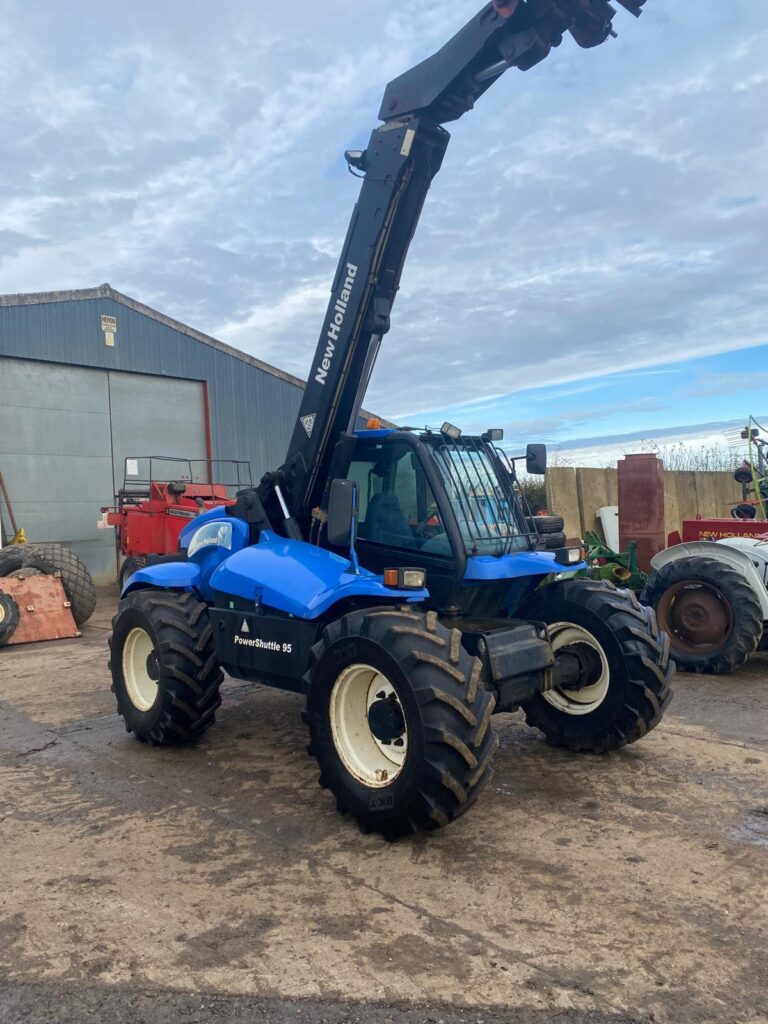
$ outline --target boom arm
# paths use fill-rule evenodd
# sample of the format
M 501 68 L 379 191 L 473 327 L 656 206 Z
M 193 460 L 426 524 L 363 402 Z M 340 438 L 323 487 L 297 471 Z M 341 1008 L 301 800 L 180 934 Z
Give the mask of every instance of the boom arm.
M 607 0 L 492 0 L 439 51 L 388 85 L 379 116 L 384 123 L 373 131 L 367 151 L 346 154 L 350 167 L 364 174 L 364 182 L 352 218 L 333 285 L 329 307 L 285 463 L 276 476 L 284 490 L 287 505 L 302 530 L 306 530 L 314 507 L 321 504 L 330 478 L 332 461 L 341 437 L 354 429 L 382 336 L 389 330 L 390 316 L 405 261 L 431 182 L 441 165 L 450 137 L 441 124 L 459 119 L 510 66 L 526 71 L 545 58 L 569 31 L 581 47 L 597 46 L 613 34 L 612 21 L 616 11 Z M 637 17 L 646 0 L 617 0 Z M 265 500 L 276 475 L 269 474 L 261 491 Z M 343 456 L 332 468 L 340 476 L 347 472 Z

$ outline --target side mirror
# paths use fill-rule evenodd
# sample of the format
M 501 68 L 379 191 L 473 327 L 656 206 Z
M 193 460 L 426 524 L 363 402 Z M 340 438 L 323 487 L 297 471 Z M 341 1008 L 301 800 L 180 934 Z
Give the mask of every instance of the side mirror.
M 328 509 L 327 534 L 328 543 L 332 546 L 346 548 L 352 546 L 354 533 L 354 525 L 358 510 L 357 505 L 357 485 L 353 480 L 345 479 L 334 479 L 331 484 Z
M 528 474 L 541 476 L 546 475 L 547 469 L 547 447 L 543 444 L 530 444 L 527 446 L 526 459 L 526 470 Z

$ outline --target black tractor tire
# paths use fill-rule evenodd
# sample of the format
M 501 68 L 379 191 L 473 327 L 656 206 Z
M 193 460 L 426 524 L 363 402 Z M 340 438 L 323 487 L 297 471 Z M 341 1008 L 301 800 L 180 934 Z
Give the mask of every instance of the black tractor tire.
M 757 507 L 748 503 L 742 503 L 731 509 L 731 517 L 738 520 L 754 520 L 757 516 Z
M 11 579 L 19 579 L 23 580 L 33 578 L 39 576 L 44 575 L 39 569 L 31 567 L 24 567 L 8 574 L 6 578 Z
M 557 534 L 549 534 L 538 537 L 535 543 L 536 550 L 545 551 L 557 550 L 566 546 L 566 534 L 562 532 Z
M 632 592 L 616 588 L 611 582 L 574 579 L 549 584 L 539 590 L 520 616 L 547 623 L 554 646 L 594 649 L 599 678 L 594 687 L 579 690 L 557 689 L 538 694 L 523 706 L 527 723 L 543 732 L 550 743 L 579 752 L 603 753 L 621 748 L 642 738 L 659 723 L 670 700 L 674 666 L 670 659 L 668 637 L 659 630 L 652 610 L 642 607 Z
M 94 582 L 88 570 L 81 560 L 69 549 L 59 544 L 52 543 L 29 545 L 23 563 L 23 568 L 35 568 L 47 575 L 59 575 L 76 624 L 80 627 L 87 622 L 96 608 L 97 598 Z
M 308 682 L 307 722 L 311 740 L 308 751 L 320 764 L 320 784 L 335 796 L 339 812 L 353 815 L 363 831 L 380 833 L 389 840 L 446 826 L 467 811 L 492 776 L 491 762 L 499 741 L 489 722 L 496 702 L 480 681 L 481 663 L 463 650 L 460 631 L 442 627 L 435 613 L 392 607 L 355 611 L 328 625 L 313 650 Z M 389 710 L 397 720 L 393 733 L 374 735 L 374 708 Z M 404 761 L 395 763 L 404 738 Z
M 690 556 L 668 563 L 650 577 L 641 595 L 641 602 L 655 609 L 660 625 L 670 636 L 672 657 L 681 671 L 721 675 L 730 673 L 743 664 L 757 649 L 762 638 L 764 625 L 762 608 L 758 597 L 746 579 L 735 569 L 713 558 L 701 556 Z
M 112 621 L 113 631 L 109 641 L 112 690 L 116 697 L 118 714 L 123 717 L 126 729 L 140 741 L 154 746 L 175 745 L 200 738 L 214 722 L 216 711 L 221 704 L 220 689 L 223 677 L 218 661 L 206 606 L 191 593 L 144 589 L 132 593 L 122 600 Z
M 537 532 L 539 535 L 558 534 L 564 531 L 565 522 L 562 517 L 555 515 L 541 515 L 537 516 L 527 517 L 526 521 L 529 529 L 533 532 Z
M 566 537 L 565 533 L 561 532 L 556 534 L 551 534 L 545 535 L 546 547 L 547 550 L 556 550 L 565 547 L 566 543 Z
M 0 549 L 0 577 L 7 577 L 23 567 L 24 559 L 26 545 L 14 544 L 7 547 Z
M 0 647 L 4 646 L 10 641 L 18 626 L 20 621 L 20 610 L 16 601 L 8 594 L 0 589 Z
M 136 572 L 146 567 L 147 561 L 146 556 L 127 556 L 121 564 L 119 571 L 119 585 L 122 592 L 128 578 Z

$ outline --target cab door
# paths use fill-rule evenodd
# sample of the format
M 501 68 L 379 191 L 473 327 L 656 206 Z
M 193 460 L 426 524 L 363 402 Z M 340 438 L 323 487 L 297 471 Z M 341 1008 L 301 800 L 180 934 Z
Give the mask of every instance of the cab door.
M 382 440 L 358 439 L 348 475 L 358 485 L 359 509 L 357 548 L 362 566 L 379 574 L 387 567 L 418 567 L 426 570 L 432 605 L 443 608 L 448 604 L 457 576 L 457 560 L 431 480 L 433 470 L 423 461 L 430 455 L 417 440 L 400 435 Z

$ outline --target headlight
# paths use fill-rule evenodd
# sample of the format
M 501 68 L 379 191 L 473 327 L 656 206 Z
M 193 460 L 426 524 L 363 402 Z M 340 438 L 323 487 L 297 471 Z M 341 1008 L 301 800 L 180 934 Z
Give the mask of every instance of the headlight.
M 222 523 L 214 521 L 203 525 L 192 537 L 189 544 L 187 553 L 188 559 L 205 548 L 216 547 L 231 551 L 233 544 L 233 523 Z
M 411 590 L 420 590 L 424 588 L 426 584 L 426 573 L 423 569 L 405 568 L 389 568 L 384 570 L 383 577 L 385 586 L 396 589 Z
M 585 560 L 586 556 L 585 548 L 577 547 L 571 547 L 569 548 L 563 548 L 558 550 L 555 555 L 555 561 L 562 565 L 575 565 Z

